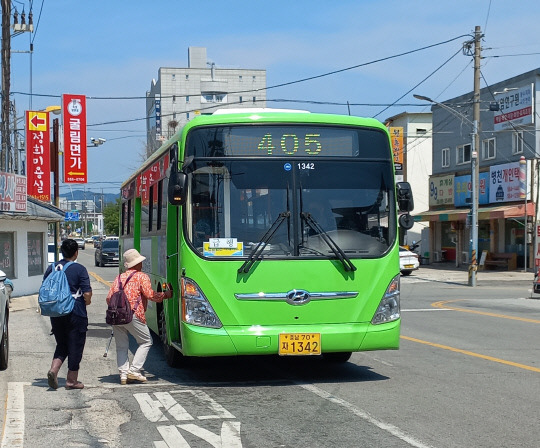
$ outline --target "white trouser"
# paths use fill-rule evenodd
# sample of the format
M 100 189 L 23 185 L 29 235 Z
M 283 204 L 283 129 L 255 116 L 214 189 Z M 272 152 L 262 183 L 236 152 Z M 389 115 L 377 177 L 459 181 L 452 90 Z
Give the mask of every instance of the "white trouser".
M 135 373 L 140 372 L 145 362 L 150 349 L 152 345 L 152 338 L 148 326 L 142 322 L 134 315 L 131 322 L 124 325 L 114 326 L 114 335 L 116 347 L 118 369 L 121 375 L 125 375 L 129 372 Z M 138 345 L 138 347 L 135 353 L 130 367 L 128 354 L 129 350 L 129 333 L 134 337 Z

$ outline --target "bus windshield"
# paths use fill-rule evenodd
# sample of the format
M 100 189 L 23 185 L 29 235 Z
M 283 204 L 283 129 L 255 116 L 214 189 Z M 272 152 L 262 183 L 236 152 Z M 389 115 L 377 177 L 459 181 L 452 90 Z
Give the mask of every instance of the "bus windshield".
M 392 245 L 396 237 L 395 208 L 388 205 L 395 202 L 391 162 L 355 159 L 330 160 L 326 159 L 300 161 L 283 159 L 243 160 L 223 158 L 219 160 L 195 160 L 189 167 L 189 196 L 186 209 L 186 234 L 188 241 L 199 255 L 215 259 L 226 257 L 247 257 L 263 237 L 268 240 L 259 258 L 318 257 L 335 258 L 335 253 L 325 240 L 327 235 L 350 258 L 373 258 L 383 256 Z M 273 234 L 267 234 L 274 224 Z M 316 226 L 309 224 L 315 220 Z

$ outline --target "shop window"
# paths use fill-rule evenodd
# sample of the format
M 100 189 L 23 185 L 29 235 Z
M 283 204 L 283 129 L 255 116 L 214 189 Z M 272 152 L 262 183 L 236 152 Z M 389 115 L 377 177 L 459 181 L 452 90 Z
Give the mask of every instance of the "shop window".
M 495 138 L 490 138 L 492 139 L 487 139 L 482 141 L 482 148 L 483 158 L 484 160 L 493 159 L 496 157 L 496 147 Z
M 449 167 L 450 165 L 450 148 L 443 148 L 442 151 L 442 167 Z
M 0 269 L 4 271 L 8 278 L 15 278 L 15 272 L 14 267 L 15 263 L 14 254 L 14 233 L 10 232 L 0 232 Z
M 43 256 L 44 250 L 44 233 L 32 232 L 28 232 L 27 237 L 28 266 L 28 277 L 33 276 L 42 275 L 45 269 Z
M 457 147 L 457 153 L 456 162 L 459 166 L 459 164 L 463 164 L 471 162 L 471 144 L 466 144 Z
M 523 131 L 515 131 L 517 132 L 513 132 L 512 149 L 512 153 L 515 154 L 519 154 L 523 153 L 524 140 L 523 139 Z

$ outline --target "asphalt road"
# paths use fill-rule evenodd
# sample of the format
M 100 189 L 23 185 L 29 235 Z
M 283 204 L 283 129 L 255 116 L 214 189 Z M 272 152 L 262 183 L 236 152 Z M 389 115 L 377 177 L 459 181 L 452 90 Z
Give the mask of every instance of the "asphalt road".
M 79 378 L 86 384 L 83 391 L 64 390 L 65 366 L 60 373 L 60 388 L 54 392 L 47 387 L 46 375 L 55 345 L 48 320 L 36 313 L 36 297 L 13 299 L 10 326 L 11 353 L 9 370 L 0 373 L 1 391 L 6 399 L 1 447 L 184 447 L 434 447 L 539 447 L 540 371 L 538 340 L 540 320 L 540 300 L 529 299 L 530 283 L 521 280 L 498 282 L 495 276 L 488 284 L 472 288 L 449 281 L 423 278 L 420 271 L 402 279 L 402 339 L 400 351 L 356 353 L 347 364 L 330 365 L 317 358 L 242 357 L 199 360 L 186 369 L 170 369 L 164 361 L 159 342 L 154 343 L 145 367 L 149 383 L 119 386 L 113 341 L 108 357 L 103 357 L 110 331 L 104 321 L 106 286 L 93 279 L 94 297 L 89 309 L 90 327 Z M 79 261 L 105 281 L 113 281 L 117 267 L 94 267 L 92 247 L 80 252 Z

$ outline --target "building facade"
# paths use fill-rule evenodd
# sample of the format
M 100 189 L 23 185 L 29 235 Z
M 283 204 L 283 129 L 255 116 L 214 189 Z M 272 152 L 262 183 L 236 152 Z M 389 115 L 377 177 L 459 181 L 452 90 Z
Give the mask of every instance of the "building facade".
M 37 293 L 42 282 L 44 273 L 47 267 L 47 247 L 49 223 L 59 222 L 64 219 L 64 213 L 53 205 L 27 197 L 27 211 L 23 213 L 0 212 L 0 269 L 13 281 L 14 287 L 13 297 Z
M 429 178 L 432 172 L 432 113 L 409 113 L 405 112 L 385 120 L 385 124 L 389 129 L 391 135 L 394 154 L 394 161 L 396 169 L 396 181 L 406 181 L 410 183 L 413 193 L 415 209 L 414 213 L 423 212 L 429 210 Z M 415 222 L 414 227 L 407 231 L 400 229 L 400 244 L 409 246 L 416 242 L 420 244 L 419 254 L 429 251 L 429 227 L 423 222 Z
M 478 192 L 478 257 L 482 266 L 482 257 L 489 253 L 517 253 L 517 267 L 534 266 L 533 231 L 536 220 L 536 204 L 538 200 L 538 159 L 540 151 L 540 136 L 536 111 L 538 107 L 537 93 L 540 86 L 540 68 L 482 88 L 480 92 L 480 120 L 478 128 L 480 148 L 473 148 L 473 92 L 436 104 L 432 107 L 433 121 L 432 175 L 428 185 L 429 211 L 415 214 L 415 221 L 429 223 L 430 233 L 430 261 L 453 260 L 457 266 L 470 263 L 472 243 L 471 236 L 471 185 L 472 161 L 475 156 L 479 167 Z
M 188 47 L 188 68 L 161 67 L 158 72 L 158 80 L 152 80 L 150 89 L 146 94 L 147 132 L 147 155 L 149 155 L 190 120 L 200 114 L 211 114 L 220 108 L 261 108 L 266 107 L 266 70 L 219 68 L 213 63 L 208 63 L 206 47 Z

